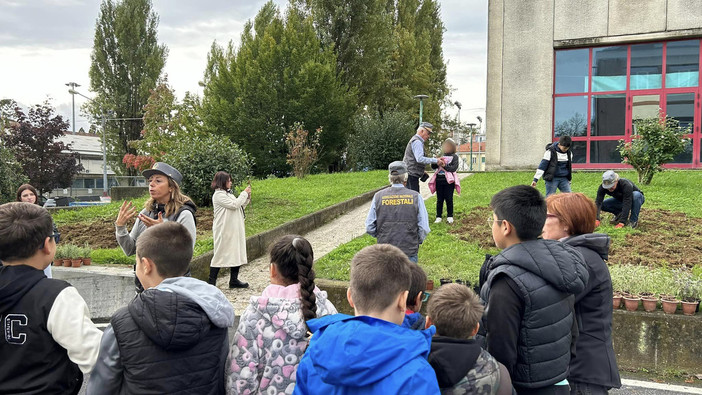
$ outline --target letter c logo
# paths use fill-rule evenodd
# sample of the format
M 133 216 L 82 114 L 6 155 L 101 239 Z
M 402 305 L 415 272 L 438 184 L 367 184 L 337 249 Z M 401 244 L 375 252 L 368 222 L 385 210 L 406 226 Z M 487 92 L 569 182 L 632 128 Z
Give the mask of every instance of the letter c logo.
M 28 320 L 26 315 L 22 314 L 8 314 L 4 320 L 4 325 L 5 338 L 8 344 L 23 345 L 26 341 L 27 333 L 22 333 L 20 327 L 27 326 Z

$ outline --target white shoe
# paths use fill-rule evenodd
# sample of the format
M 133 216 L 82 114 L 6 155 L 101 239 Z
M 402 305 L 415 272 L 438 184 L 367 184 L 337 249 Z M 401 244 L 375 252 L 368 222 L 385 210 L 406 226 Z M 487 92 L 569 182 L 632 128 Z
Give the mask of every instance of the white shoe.
M 453 224 L 454 220 L 453 217 L 447 217 L 447 223 L 449 224 Z
M 442 222 L 442 218 L 440 217 L 439 217 L 433 222 L 436 224 L 440 223 Z

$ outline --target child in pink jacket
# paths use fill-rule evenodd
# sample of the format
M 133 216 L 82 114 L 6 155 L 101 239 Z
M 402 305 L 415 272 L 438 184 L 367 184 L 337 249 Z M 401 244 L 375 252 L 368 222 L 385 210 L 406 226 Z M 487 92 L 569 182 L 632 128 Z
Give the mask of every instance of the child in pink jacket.
M 270 269 L 271 283 L 259 297 L 252 297 L 249 305 L 242 316 L 230 352 L 228 392 L 234 394 L 292 394 L 295 386 L 297 366 L 308 345 L 309 337 L 306 320 L 337 313 L 336 308 L 327 300 L 327 293 L 318 289 L 314 282 L 315 276 L 312 266 L 314 261 L 312 248 L 309 242 L 301 236 L 288 235 L 283 237 L 274 244 L 270 253 Z

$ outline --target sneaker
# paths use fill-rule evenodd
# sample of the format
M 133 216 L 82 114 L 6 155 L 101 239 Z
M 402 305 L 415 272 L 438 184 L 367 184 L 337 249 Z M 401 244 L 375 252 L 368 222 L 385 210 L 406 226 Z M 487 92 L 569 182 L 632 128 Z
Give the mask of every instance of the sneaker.
M 433 222 L 436 224 L 440 223 L 442 222 L 442 218 L 440 217 L 439 217 Z
M 453 224 L 454 222 L 454 221 L 453 217 L 447 217 L 447 223 L 449 224 Z
M 249 286 L 249 284 L 241 281 L 237 279 L 233 282 L 231 282 L 229 283 L 229 287 L 230 289 L 239 288 L 248 288 Z
M 632 221 L 634 222 L 630 222 L 629 224 L 632 229 L 636 229 L 638 226 L 638 221 Z

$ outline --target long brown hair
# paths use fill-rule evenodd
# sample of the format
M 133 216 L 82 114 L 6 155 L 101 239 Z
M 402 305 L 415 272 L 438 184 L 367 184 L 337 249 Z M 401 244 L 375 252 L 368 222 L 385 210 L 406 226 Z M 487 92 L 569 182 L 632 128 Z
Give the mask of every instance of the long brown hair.
M 557 216 L 560 221 L 565 225 L 571 235 L 577 235 L 586 234 L 594 232 L 597 212 L 596 207 L 593 201 L 582 193 L 563 193 L 551 195 L 546 199 L 547 211 Z
M 21 203 L 21 196 L 24 191 L 29 190 L 35 195 L 35 204 L 39 204 L 39 196 L 37 191 L 36 188 L 29 184 L 23 184 L 18 188 L 17 193 L 17 201 Z
M 301 311 L 305 321 L 316 318 L 316 296 L 314 292 L 315 286 L 315 273 L 313 269 L 314 256 L 311 244 L 303 237 L 296 235 L 288 235 L 281 238 L 271 247 L 270 254 L 271 263 L 275 264 L 278 271 L 288 285 L 296 283 L 300 283 L 300 293 L 302 304 Z
M 175 214 L 185 203 L 192 200 L 191 198 L 181 192 L 179 185 L 170 177 L 166 177 L 168 181 L 169 187 L 173 190 L 170 194 L 169 201 L 165 205 L 165 218 Z M 145 203 L 144 208 L 149 211 L 152 211 L 157 203 L 151 196 Z

